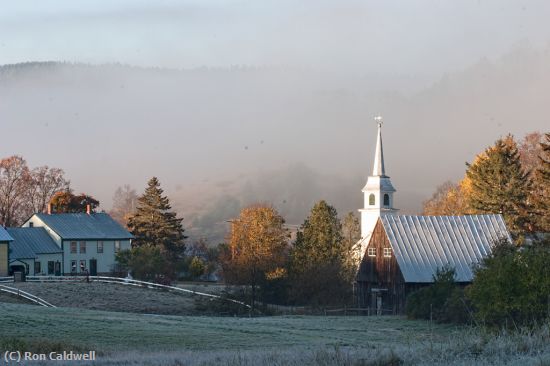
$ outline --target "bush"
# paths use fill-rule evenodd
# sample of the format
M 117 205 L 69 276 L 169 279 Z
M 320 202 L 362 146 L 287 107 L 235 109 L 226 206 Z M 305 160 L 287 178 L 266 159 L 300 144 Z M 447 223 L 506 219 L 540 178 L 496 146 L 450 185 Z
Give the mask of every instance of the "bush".
M 468 311 L 463 289 L 455 282 L 455 270 L 449 267 L 445 267 L 441 269 L 438 269 L 434 278 L 434 284 L 428 287 L 423 288 L 413 293 L 407 298 L 406 309 L 406 313 L 409 318 L 416 319 L 432 319 L 441 322 L 466 323 L 469 319 Z
M 529 326 L 540 322 L 549 316 L 550 298 L 550 247 L 548 242 L 517 248 L 510 244 L 502 242 L 496 245 L 491 256 L 485 259 L 480 267 L 476 270 L 473 284 L 468 288 L 467 295 L 474 307 L 477 320 L 491 326 Z

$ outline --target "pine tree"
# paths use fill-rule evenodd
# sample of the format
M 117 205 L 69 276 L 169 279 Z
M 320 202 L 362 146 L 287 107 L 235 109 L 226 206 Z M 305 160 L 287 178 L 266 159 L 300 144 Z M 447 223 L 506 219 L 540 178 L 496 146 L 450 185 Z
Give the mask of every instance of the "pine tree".
M 158 247 L 165 256 L 170 262 L 175 263 L 184 256 L 185 248 L 185 239 L 184 230 L 182 224 L 183 218 L 177 218 L 176 213 L 171 211 L 171 206 L 168 198 L 163 195 L 163 191 L 157 178 L 153 177 L 149 182 L 144 194 L 138 199 L 138 203 L 135 214 L 130 217 L 128 221 L 128 227 L 130 231 L 135 237 L 133 244 L 134 247 L 140 247 L 145 246 L 154 247 Z
M 515 236 L 532 229 L 528 212 L 527 201 L 530 190 L 530 184 L 527 173 L 523 170 L 520 161 L 517 145 L 512 136 L 508 134 L 506 138 L 497 140 L 494 146 L 490 147 L 471 164 L 467 164 L 468 168 L 466 174 L 471 183 L 471 191 L 468 197 L 469 205 L 475 213 L 485 213 L 502 214 L 509 229 Z
M 536 229 L 543 232 L 550 232 L 550 133 L 546 133 L 545 136 L 546 141 L 540 144 L 542 148 L 541 154 L 539 157 L 539 168 L 533 173 L 533 187 L 531 199 L 532 199 L 535 213 L 535 221 Z
M 324 201 L 320 201 L 312 209 L 309 216 L 305 221 L 298 235 L 291 253 L 291 260 L 292 292 L 295 301 L 304 303 L 317 304 L 339 303 L 345 300 L 350 288 L 349 273 L 349 259 L 351 247 L 345 246 L 342 231 L 342 224 L 338 218 L 336 209 Z

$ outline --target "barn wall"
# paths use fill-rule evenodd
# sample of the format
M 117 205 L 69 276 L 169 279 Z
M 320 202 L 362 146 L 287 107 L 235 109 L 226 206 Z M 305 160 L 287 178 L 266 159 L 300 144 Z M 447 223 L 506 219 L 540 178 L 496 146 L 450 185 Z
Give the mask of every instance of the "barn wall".
M 9 275 L 8 274 L 8 243 L 6 242 L 0 242 L 0 277 Z
M 381 300 L 381 309 L 383 314 L 400 314 L 404 312 L 405 301 L 411 286 L 407 286 L 405 282 L 392 249 L 391 257 L 384 257 L 384 248 L 391 248 L 390 244 L 380 219 L 376 225 L 373 234 L 365 252 L 358 272 L 356 289 L 358 306 L 372 309 L 375 314 Z M 368 256 L 369 248 L 376 248 L 376 256 Z

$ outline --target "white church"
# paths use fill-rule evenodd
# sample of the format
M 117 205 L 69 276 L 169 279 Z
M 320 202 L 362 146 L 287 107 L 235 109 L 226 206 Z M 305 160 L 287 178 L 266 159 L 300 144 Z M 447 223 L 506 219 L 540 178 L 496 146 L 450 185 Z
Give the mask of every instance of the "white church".
M 438 269 L 448 265 L 455 269 L 457 282 L 464 284 L 471 282 L 473 278 L 473 267 L 489 254 L 494 243 L 504 238 L 512 240 L 501 215 L 435 216 L 419 216 L 399 215 L 395 205 L 396 191 L 385 169 L 382 139 L 382 117 L 376 117 L 378 128 L 373 170 L 362 190 L 364 197 L 364 207 L 359 210 L 361 217 L 361 238 L 355 246 L 358 264 L 355 288 L 356 300 L 359 307 L 371 309 L 374 314 L 400 314 L 404 312 L 407 294 L 433 282 L 433 277 Z

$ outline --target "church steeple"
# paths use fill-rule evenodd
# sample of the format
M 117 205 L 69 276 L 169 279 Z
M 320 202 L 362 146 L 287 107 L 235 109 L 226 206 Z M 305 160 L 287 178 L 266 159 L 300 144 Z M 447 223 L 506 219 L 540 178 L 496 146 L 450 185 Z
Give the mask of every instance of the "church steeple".
M 382 135 L 381 131 L 382 127 L 382 116 L 378 116 L 374 118 L 378 124 L 378 132 L 376 146 L 374 163 L 372 176 L 385 176 L 385 171 L 382 140 Z
M 364 195 L 364 207 L 359 210 L 361 214 L 361 247 L 366 248 L 379 217 L 383 215 L 387 215 L 396 214 L 398 210 L 394 208 L 394 203 L 393 196 L 396 191 L 391 182 L 390 177 L 386 175 L 383 152 L 382 137 L 381 128 L 382 130 L 382 117 L 379 116 L 374 119 L 378 125 L 378 130 L 372 175 L 369 176 L 366 184 L 362 191 Z

